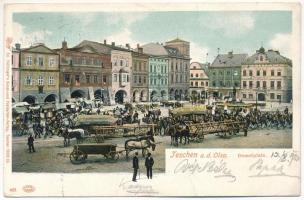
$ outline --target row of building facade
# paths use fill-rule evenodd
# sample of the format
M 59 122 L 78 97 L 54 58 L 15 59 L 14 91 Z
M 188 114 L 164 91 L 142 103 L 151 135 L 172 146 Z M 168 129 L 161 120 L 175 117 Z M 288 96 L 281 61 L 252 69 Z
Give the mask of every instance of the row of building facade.
M 211 64 L 205 64 L 194 62 L 190 65 L 190 90 L 191 95 L 196 95 L 203 99 L 213 97 L 222 99 L 234 97 L 234 90 L 237 99 L 244 101 L 279 102 L 291 102 L 292 98 L 292 64 L 291 60 L 281 55 L 279 51 L 270 50 L 266 51 L 262 46 L 256 53 L 250 56 L 246 54 L 233 54 L 233 52 L 228 52 L 228 54 L 219 54 Z
M 13 49 L 12 58 L 12 82 L 13 102 L 25 101 L 29 103 L 60 102 L 66 102 L 73 98 L 81 97 L 88 99 L 99 99 L 108 104 L 128 102 L 139 102 L 169 100 L 184 100 L 187 96 L 189 87 L 190 43 L 180 39 L 176 39 L 171 41 L 166 42 L 165 45 L 157 43 L 150 43 L 142 46 L 138 45 L 136 49 L 131 49 L 129 43 L 122 47 L 117 45 L 113 42 L 108 45 L 106 40 L 102 43 L 84 40 L 79 44 L 69 49 L 67 42 L 63 40 L 61 48 L 55 49 L 51 49 L 40 43 L 27 48 L 21 48 L 20 44 L 16 44 Z

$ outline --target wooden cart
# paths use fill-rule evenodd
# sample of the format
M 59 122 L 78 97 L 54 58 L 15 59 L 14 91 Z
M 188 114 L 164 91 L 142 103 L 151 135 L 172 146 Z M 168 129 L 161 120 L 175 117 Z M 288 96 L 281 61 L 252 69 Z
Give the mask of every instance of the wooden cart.
M 116 161 L 119 157 L 119 153 L 120 154 L 126 150 L 117 151 L 117 145 L 113 144 L 109 144 L 103 143 L 101 144 L 79 144 L 75 145 L 73 151 L 71 152 L 69 157 L 71 162 L 74 164 L 77 164 L 84 163 L 88 157 L 89 154 L 94 155 L 92 154 L 98 155 L 102 155 L 107 159 L 108 159 L 112 161 Z

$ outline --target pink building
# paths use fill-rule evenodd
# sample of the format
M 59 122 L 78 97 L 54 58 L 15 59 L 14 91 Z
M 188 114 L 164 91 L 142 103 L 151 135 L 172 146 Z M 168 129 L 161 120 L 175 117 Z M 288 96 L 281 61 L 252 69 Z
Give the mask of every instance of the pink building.
M 19 65 L 20 51 L 20 44 L 15 44 L 15 48 L 13 48 L 12 53 L 12 102 L 19 102 L 20 100 L 19 89 L 20 85 L 19 78 L 19 69 L 20 63 Z

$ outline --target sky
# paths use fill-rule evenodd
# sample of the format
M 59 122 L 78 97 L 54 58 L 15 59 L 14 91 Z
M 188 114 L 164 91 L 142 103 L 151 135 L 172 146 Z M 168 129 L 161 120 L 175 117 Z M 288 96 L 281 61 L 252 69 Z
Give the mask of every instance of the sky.
M 279 50 L 283 56 L 290 57 L 292 54 L 291 42 L 292 28 L 292 13 L 288 11 L 229 12 L 209 11 L 169 11 L 165 12 L 91 12 L 87 13 L 65 12 L 51 12 L 13 13 L 13 42 L 20 43 L 22 47 L 28 47 L 32 44 L 39 42 L 45 43 L 49 48 L 61 48 L 61 43 L 64 39 L 68 42 L 68 47 L 72 47 L 84 40 L 90 40 L 102 42 L 106 39 L 108 43 L 114 42 L 119 45 L 131 44 L 131 48 L 136 48 L 137 43 L 141 45 L 152 42 L 164 43 L 177 37 L 190 42 L 190 51 L 191 61 L 206 62 L 212 62 L 218 53 L 222 54 L 232 51 L 235 53 L 247 53 L 251 55 L 262 46 L 267 49 Z

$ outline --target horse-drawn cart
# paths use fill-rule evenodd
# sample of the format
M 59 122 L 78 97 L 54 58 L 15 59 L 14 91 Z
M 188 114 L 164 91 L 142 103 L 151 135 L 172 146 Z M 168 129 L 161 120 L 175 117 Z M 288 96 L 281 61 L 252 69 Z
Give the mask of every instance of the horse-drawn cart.
M 120 154 L 126 150 L 123 150 L 117 151 L 117 145 L 113 144 L 109 144 L 103 143 L 101 144 L 79 144 L 75 145 L 73 150 L 70 154 L 70 160 L 73 164 L 77 164 L 84 163 L 85 161 L 88 157 L 88 155 L 102 155 L 107 159 L 112 160 L 110 161 L 115 161 L 119 158 L 119 154 Z
M 190 133 L 190 137 L 195 141 L 199 141 L 203 140 L 205 135 L 212 134 L 216 134 L 217 136 L 224 137 L 224 138 L 229 137 L 233 135 L 235 135 L 241 131 L 245 132 L 244 133 L 244 136 L 247 136 L 247 126 L 245 122 L 236 121 L 232 120 L 228 120 L 224 121 L 213 122 L 195 123 L 190 123 L 189 125 Z

